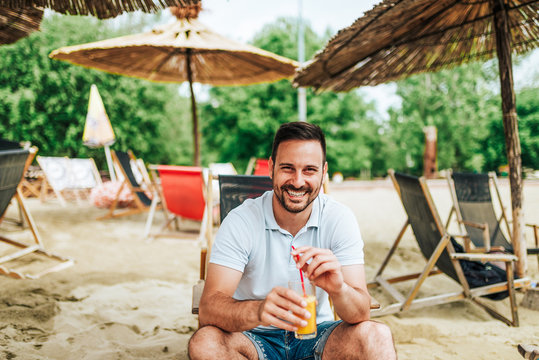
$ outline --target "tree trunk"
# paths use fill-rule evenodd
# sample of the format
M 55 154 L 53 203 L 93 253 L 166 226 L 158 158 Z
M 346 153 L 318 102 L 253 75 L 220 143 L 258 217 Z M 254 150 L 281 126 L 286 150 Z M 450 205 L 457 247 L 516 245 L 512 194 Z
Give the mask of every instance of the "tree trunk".
M 521 155 L 521 150 L 518 129 L 518 123 L 513 82 L 511 51 L 511 43 L 507 13 L 504 6 L 503 0 L 493 0 L 494 19 L 501 88 L 503 120 L 507 156 L 509 168 L 509 175 L 511 194 L 512 215 L 513 225 L 512 241 L 515 255 L 518 257 L 516 268 L 516 274 L 520 277 L 526 276 L 527 270 L 527 248 L 523 233 L 522 189 L 523 189 Z

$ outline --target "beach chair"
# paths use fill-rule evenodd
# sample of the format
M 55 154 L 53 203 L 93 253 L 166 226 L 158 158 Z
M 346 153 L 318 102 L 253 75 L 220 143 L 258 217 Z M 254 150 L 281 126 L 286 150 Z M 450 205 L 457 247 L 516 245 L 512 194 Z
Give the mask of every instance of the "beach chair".
M 17 201 L 27 224 L 36 244 L 30 245 L 0 235 L 0 242 L 8 247 L 0 254 L 0 273 L 15 278 L 26 278 L 33 279 L 38 278 L 48 273 L 61 270 L 73 265 L 73 261 L 69 259 L 50 253 L 44 250 L 43 243 L 33 219 L 25 204 L 19 184 L 20 185 L 28 159 L 33 156 L 28 149 L 16 149 L 0 151 L 0 223 L 5 216 L 7 209 L 13 198 Z M 52 261 L 52 265 L 48 264 L 44 270 L 40 269 L 37 273 L 27 273 L 26 262 L 20 258 L 33 254 L 45 257 Z M 14 248 L 18 250 L 14 252 L 10 251 Z M 20 260 L 20 265 L 16 262 Z
M 516 256 L 507 254 L 464 253 L 460 245 L 452 236 L 448 234 L 440 219 L 427 187 L 424 179 L 394 172 L 390 170 L 390 174 L 407 216 L 405 224 L 376 274 L 374 280 L 368 284 L 369 288 L 381 287 L 396 301 L 390 305 L 385 306 L 373 316 L 381 316 L 418 308 L 468 299 L 484 308 L 492 316 L 512 326 L 519 326 L 518 312 L 514 289 L 530 287 L 530 278 L 514 279 L 513 266 Z M 425 266 L 421 272 L 388 278 L 383 276 L 383 272 L 394 254 L 408 226 L 410 226 L 421 252 L 427 261 Z M 420 289 L 427 278 L 439 274 L 444 274 L 460 285 L 461 291 L 418 297 Z M 509 298 L 511 318 L 505 316 L 495 308 L 483 301 L 482 295 L 493 299 Z M 396 285 L 410 280 L 415 280 L 411 289 L 404 295 Z M 505 271 L 489 262 L 497 261 L 505 263 Z
M 266 176 L 240 175 L 221 175 L 218 177 L 220 192 L 220 220 L 222 221 L 231 210 L 243 203 L 246 199 L 259 197 L 267 191 L 272 189 L 271 179 Z M 198 314 L 198 308 L 201 295 L 204 287 L 207 265 L 208 256 L 212 246 L 211 238 L 206 247 L 202 248 L 200 260 L 200 278 L 193 288 L 192 311 L 193 314 Z
M 186 219 L 197 221 L 201 223 L 197 240 L 202 243 L 212 236 L 212 214 L 207 205 L 212 203 L 212 191 L 205 178 L 210 175 L 200 167 L 188 166 L 150 165 L 150 170 L 153 176 L 155 190 L 145 228 L 145 238 L 150 239 L 157 237 L 172 237 L 185 239 L 185 234 L 180 233 L 179 220 Z M 165 223 L 158 232 L 152 234 L 151 229 L 159 202 L 165 215 Z M 175 231 L 169 231 L 172 225 Z
M 253 174 L 251 175 L 260 176 L 269 176 L 269 159 L 261 158 L 251 157 L 247 166 L 245 174 L 248 175 Z
M 49 190 L 50 188 L 60 202 L 62 206 L 66 206 L 66 198 L 74 198 L 79 202 L 83 199 L 87 198 L 91 189 L 101 184 L 101 179 L 93 158 L 77 158 L 61 157 L 37 156 L 37 161 L 44 174 L 44 179 L 41 184 L 40 195 L 41 201 L 47 201 Z
M 100 220 L 131 215 L 149 211 L 152 201 L 148 195 L 153 192 L 152 185 L 145 180 L 144 172 L 146 172 L 144 165 L 144 170 L 140 169 L 141 162 L 137 160 L 131 152 L 126 152 L 115 150 L 111 151 L 113 163 L 119 178 L 121 178 L 121 184 L 110 207 L 108 212 L 104 215 L 96 219 Z M 128 188 L 133 196 L 133 207 L 121 210 L 118 206 L 120 195 L 125 186 Z
M 453 203 L 446 225 L 448 227 L 454 213 L 461 232 L 466 232 L 475 249 L 473 249 L 469 241 L 464 244 L 467 251 L 503 251 L 514 254 L 511 238 L 512 238 L 509 223 L 501 197 L 498 185 L 496 174 L 492 172 L 488 173 L 460 173 L 447 170 L 447 178 Z M 525 224 L 533 229 L 535 242 L 535 248 L 527 248 L 528 255 L 537 255 L 539 263 L 539 225 L 531 224 Z M 509 241 L 502 230 L 502 223 L 504 224 Z M 500 215 L 496 215 L 495 202 L 499 210 Z M 491 195 L 494 188 L 495 196 Z

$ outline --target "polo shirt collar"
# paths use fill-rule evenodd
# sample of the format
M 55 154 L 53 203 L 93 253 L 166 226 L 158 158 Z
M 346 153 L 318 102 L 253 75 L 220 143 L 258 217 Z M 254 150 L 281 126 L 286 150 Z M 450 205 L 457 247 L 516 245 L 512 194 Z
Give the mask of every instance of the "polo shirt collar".
M 282 230 L 276 221 L 274 216 L 273 209 L 272 200 L 274 195 L 274 191 L 269 191 L 264 195 L 263 204 L 263 209 L 265 220 L 265 225 L 266 229 L 273 230 Z M 318 227 L 320 222 L 320 204 L 321 200 L 320 195 L 313 201 L 312 212 L 304 228 L 314 227 Z

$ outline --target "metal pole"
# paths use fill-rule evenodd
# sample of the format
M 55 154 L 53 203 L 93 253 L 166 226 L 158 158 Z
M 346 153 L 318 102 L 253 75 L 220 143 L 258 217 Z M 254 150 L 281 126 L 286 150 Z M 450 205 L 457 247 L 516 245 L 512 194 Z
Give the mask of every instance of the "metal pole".
M 107 164 L 111 181 L 116 181 L 116 179 L 115 170 L 113 165 L 111 156 L 110 149 L 108 145 L 105 145 L 104 147 L 106 156 Z
M 304 32 L 304 26 L 302 16 L 302 0 L 298 0 L 298 61 L 301 67 L 305 60 Z M 307 110 L 306 95 L 306 90 L 303 86 L 298 89 L 298 115 L 299 121 L 307 121 L 306 110 Z

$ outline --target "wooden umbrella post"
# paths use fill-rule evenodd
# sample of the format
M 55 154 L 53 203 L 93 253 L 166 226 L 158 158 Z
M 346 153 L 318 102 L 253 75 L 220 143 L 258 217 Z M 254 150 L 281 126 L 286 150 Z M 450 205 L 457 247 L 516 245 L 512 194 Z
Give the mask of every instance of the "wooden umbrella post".
M 193 140 L 194 144 L 193 165 L 200 166 L 199 147 L 199 142 L 198 121 L 197 116 L 196 101 L 193 89 L 193 84 L 191 62 L 191 49 L 186 49 L 186 68 L 190 90 L 191 96 L 192 115 L 193 125 Z
M 512 237 L 514 252 L 518 258 L 516 266 L 516 274 L 520 277 L 526 276 L 527 270 L 527 261 L 525 240 L 523 234 L 522 190 L 523 189 L 521 155 L 518 127 L 513 81 L 510 37 L 507 13 L 504 5 L 503 0 L 492 0 L 496 38 L 497 54 L 499 66 L 501 89 L 503 121 L 505 135 L 507 156 L 509 168 L 509 175 L 511 194 L 513 229 Z

